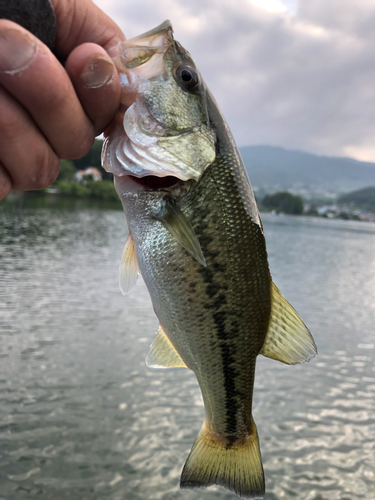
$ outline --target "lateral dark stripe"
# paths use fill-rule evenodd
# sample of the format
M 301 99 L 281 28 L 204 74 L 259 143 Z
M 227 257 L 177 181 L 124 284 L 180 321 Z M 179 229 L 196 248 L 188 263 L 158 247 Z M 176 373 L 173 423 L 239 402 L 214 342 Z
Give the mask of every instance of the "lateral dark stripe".
M 228 287 L 226 280 L 214 279 L 223 275 L 226 269 L 221 263 L 217 262 L 218 252 L 213 252 L 208 249 L 209 245 L 213 239 L 207 234 L 205 220 L 201 219 L 198 226 L 194 228 L 201 245 L 206 261 L 209 265 L 205 268 L 202 266 L 198 269 L 206 286 L 205 290 L 208 300 L 204 307 L 212 311 L 212 316 L 215 324 L 217 337 L 220 341 L 219 345 L 221 353 L 224 375 L 225 403 L 225 417 L 226 425 L 225 429 L 229 441 L 234 441 L 237 437 L 229 437 L 237 432 L 237 415 L 239 407 L 237 400 L 239 395 L 236 389 L 236 379 L 239 374 L 235 366 L 236 361 L 234 353 L 235 346 L 230 342 L 238 333 L 238 331 L 226 331 L 226 322 L 228 315 L 228 311 L 222 308 L 227 304 L 226 293 Z

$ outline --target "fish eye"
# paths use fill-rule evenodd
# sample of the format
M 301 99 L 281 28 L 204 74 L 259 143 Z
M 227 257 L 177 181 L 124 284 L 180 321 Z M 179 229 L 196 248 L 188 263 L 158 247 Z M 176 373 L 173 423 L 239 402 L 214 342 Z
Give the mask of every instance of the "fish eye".
M 196 88 L 199 82 L 198 74 L 191 66 L 187 65 L 182 65 L 177 68 L 176 73 L 176 81 L 182 88 L 184 90 L 190 91 Z

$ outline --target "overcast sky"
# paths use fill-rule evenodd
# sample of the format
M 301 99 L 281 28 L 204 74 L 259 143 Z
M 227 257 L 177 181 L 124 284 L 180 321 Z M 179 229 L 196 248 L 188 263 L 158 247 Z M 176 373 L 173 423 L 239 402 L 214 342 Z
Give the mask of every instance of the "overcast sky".
M 119 24 L 128 38 L 138 35 L 156 26 L 167 18 L 172 22 L 176 39 L 191 53 L 208 85 L 218 101 L 239 146 L 265 144 L 306 151 L 321 155 L 348 156 L 362 160 L 375 162 L 375 0 L 94 0 L 97 4 Z

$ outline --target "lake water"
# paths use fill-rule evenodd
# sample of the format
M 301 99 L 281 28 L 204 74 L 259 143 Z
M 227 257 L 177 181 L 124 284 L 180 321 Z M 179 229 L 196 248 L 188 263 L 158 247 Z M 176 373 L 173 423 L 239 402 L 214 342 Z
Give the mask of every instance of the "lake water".
M 118 288 L 118 265 L 127 230 L 122 211 L 93 208 L 30 208 L 1 203 L 0 213 L 0 500 L 173 500 L 235 500 L 234 494 L 217 487 L 204 490 L 180 490 L 178 486 L 181 469 L 203 420 L 204 410 L 198 386 L 193 374 L 185 369 L 152 371 L 146 368 L 144 361 L 158 324 L 142 280 L 128 296 L 123 297 Z M 263 215 L 272 275 L 277 285 L 298 311 L 314 335 L 320 354 L 309 363 L 291 367 L 262 357 L 258 358 L 254 400 L 254 417 L 258 427 L 266 479 L 266 499 L 331 500 L 375 499 L 375 225 L 357 222 L 271 216 Z

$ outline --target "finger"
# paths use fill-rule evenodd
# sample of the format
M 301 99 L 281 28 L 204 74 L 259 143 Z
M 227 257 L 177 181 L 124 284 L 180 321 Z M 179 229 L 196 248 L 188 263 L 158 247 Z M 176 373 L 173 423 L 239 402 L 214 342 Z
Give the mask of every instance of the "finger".
M 65 69 L 70 77 L 82 106 L 88 116 L 94 125 L 95 133 L 97 135 L 104 131 L 112 120 L 120 104 L 120 82 L 115 66 L 103 48 L 93 43 L 85 43 L 73 50 L 66 62 Z
M 86 154 L 94 140 L 94 131 L 93 126 L 85 114 L 76 94 L 73 85 L 64 69 L 46 46 L 30 33 L 11 21 L 0 20 L 0 84 L 18 101 L 22 104 L 32 117 L 59 157 L 77 158 Z
M 12 184 L 11 179 L 3 164 L 0 161 L 0 200 L 3 200 L 7 195 L 11 189 Z
M 77 46 L 86 42 L 92 42 L 101 46 L 107 50 L 121 41 L 125 41 L 125 36 L 117 24 L 90 0 L 52 0 L 57 22 L 56 45 L 56 50 L 60 57 L 66 59 L 71 51 Z
M 49 186 L 56 179 L 59 169 L 59 159 L 40 132 L 31 118 L 21 105 L 4 89 L 0 87 L 0 163 L 2 167 L 0 171 L 0 196 L 5 195 L 10 188 L 18 190 L 39 189 Z

